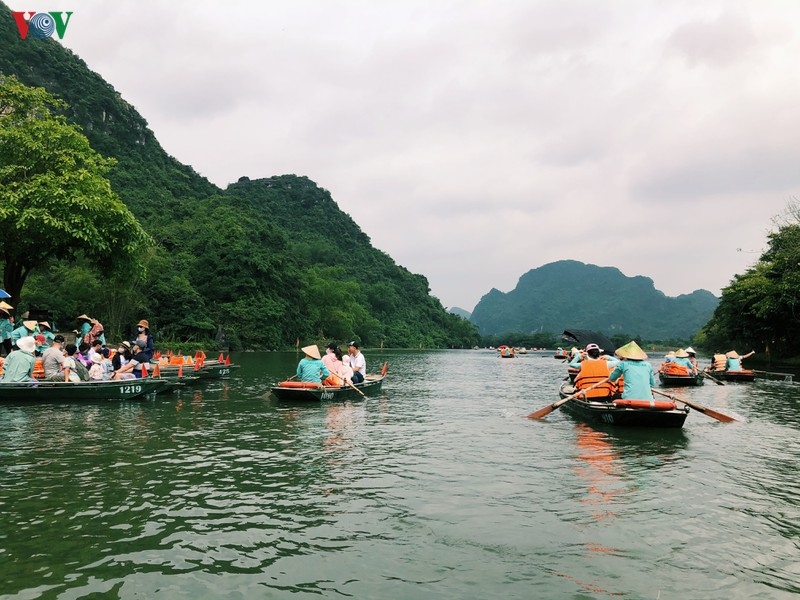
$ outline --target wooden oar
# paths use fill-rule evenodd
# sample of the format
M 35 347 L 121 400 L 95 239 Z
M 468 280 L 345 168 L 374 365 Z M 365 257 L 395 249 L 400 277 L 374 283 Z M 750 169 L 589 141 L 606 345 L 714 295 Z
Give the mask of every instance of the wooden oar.
M 714 382 L 719 385 L 725 385 L 725 383 L 713 377 L 708 373 L 705 371 L 700 371 L 701 374 Z
M 609 378 L 606 378 L 593 385 L 572 395 L 551 404 L 528 415 L 528 419 L 539 419 L 549 414 L 564 404 L 568 401 L 585 394 L 589 391 L 609 381 Z
M 733 422 L 738 420 L 731 417 L 708 408 L 691 402 L 687 400 L 660 391 L 654 388 L 651 388 L 652 392 L 671 399 L 671 400 L 680 402 L 694 409 L 722 422 Z
M 333 373 L 337 377 L 345 382 L 356 391 L 363 397 L 365 397 L 365 394 L 359 389 L 350 381 L 343 377 L 338 373 Z

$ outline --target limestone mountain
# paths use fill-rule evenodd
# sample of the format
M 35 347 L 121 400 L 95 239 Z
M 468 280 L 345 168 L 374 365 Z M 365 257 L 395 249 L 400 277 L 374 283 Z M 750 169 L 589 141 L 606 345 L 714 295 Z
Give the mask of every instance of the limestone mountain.
M 476 324 L 483 335 L 494 335 L 510 332 L 544 332 L 559 333 L 568 328 L 597 330 L 608 335 L 625 334 L 650 340 L 669 339 L 688 339 L 708 321 L 720 300 L 707 290 L 697 290 L 689 294 L 671 297 L 656 289 L 651 279 L 643 276 L 628 277 L 614 267 L 603 267 L 572 260 L 564 260 L 547 264 L 527 272 L 519 280 L 516 288 L 506 294 L 494 288 L 482 298 L 472 312 L 471 321 Z

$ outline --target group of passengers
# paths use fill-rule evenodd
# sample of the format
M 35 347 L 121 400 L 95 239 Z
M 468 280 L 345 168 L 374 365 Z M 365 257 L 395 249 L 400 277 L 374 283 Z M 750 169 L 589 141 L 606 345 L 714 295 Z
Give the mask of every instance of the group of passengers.
M 304 358 L 298 362 L 296 376 L 300 382 L 316 383 L 327 386 L 340 386 L 363 383 L 366 372 L 366 361 L 356 341 L 349 341 L 347 354 L 343 354 L 336 343 L 327 344 L 325 356 L 321 356 L 317 345 L 303 346 Z
M 15 382 L 35 381 L 34 372 L 37 357 L 41 357 L 42 378 L 49 381 L 97 381 L 141 378 L 154 354 L 154 341 L 147 319 L 138 322 L 136 339 L 121 342 L 115 351 L 107 347 L 103 325 L 96 319 L 83 314 L 76 318 L 80 328 L 75 330 L 75 343 L 67 343 L 63 334 L 53 334 L 50 324 L 44 321 L 24 320 L 21 326 L 14 330 L 10 304 L 1 303 L 0 308 L 0 329 L 3 333 L 3 346 L 7 352 L 6 359 L 0 359 L 3 371 L 0 381 Z M 10 343 L 6 345 L 5 333 L 8 328 L 7 322 L 12 324 L 8 339 Z

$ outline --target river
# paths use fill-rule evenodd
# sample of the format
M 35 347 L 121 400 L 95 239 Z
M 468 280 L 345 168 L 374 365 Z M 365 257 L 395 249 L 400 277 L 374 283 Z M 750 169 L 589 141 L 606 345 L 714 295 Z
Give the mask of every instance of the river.
M 530 353 L 505 361 L 489 350 L 420 352 L 365 349 L 370 372 L 389 360 L 389 374 L 379 395 L 346 403 L 284 404 L 269 396 L 269 386 L 295 371 L 295 353 L 234 353 L 235 377 L 140 401 L 82 405 L 57 404 L 0 406 L 0 598 L 189 598 L 528 599 L 568 598 L 693 599 L 796 598 L 800 591 L 800 395 L 797 383 L 770 380 L 669 391 L 740 420 L 725 424 L 693 410 L 681 431 L 591 429 L 560 410 L 538 422 L 524 416 L 555 401 L 566 368 L 550 354 Z

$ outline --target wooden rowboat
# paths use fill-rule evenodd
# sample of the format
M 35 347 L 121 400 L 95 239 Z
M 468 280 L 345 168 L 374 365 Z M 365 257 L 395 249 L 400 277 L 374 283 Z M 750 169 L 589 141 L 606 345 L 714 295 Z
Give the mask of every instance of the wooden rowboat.
M 170 382 L 164 379 L 147 377 L 139 379 L 106 381 L 64 382 L 42 381 L 16 383 L 0 381 L 0 403 L 61 401 L 76 402 L 87 402 L 111 400 L 123 400 L 142 399 L 151 394 L 157 394 L 170 388 Z
M 380 391 L 385 375 L 367 375 L 365 381 L 361 383 L 339 387 L 335 386 L 313 386 L 313 383 L 308 386 L 297 385 L 302 382 L 287 381 L 271 388 L 272 394 L 282 401 L 331 401 L 359 399 L 364 395 L 374 394 Z
M 752 370 L 739 370 L 735 371 L 729 370 L 724 371 L 706 371 L 714 378 L 732 382 L 753 382 L 756 377 L 756 372 Z
M 667 387 L 677 387 L 700 386 L 704 385 L 705 381 L 705 377 L 700 372 L 696 375 L 680 375 L 661 373 L 660 371 L 659 378 L 662 386 Z
M 591 424 L 597 424 L 626 427 L 682 428 L 690 408 L 679 409 L 673 401 L 610 399 L 604 400 L 575 398 L 563 404 L 562 409 L 578 418 Z M 573 386 L 566 382 L 560 387 L 559 394 L 562 399 L 572 395 L 577 391 Z

